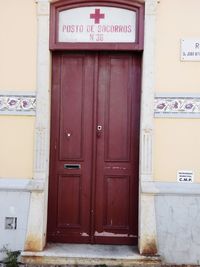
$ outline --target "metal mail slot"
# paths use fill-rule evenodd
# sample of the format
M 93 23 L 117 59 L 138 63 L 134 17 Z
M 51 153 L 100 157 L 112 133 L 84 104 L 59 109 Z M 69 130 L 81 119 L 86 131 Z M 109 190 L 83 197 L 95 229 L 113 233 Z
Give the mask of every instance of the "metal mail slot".
M 64 164 L 64 169 L 81 169 L 81 165 L 79 164 Z

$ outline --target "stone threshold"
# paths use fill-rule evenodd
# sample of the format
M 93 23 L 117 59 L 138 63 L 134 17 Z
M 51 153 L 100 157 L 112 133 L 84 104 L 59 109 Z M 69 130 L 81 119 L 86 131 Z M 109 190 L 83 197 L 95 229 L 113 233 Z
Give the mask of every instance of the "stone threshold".
M 143 256 L 139 254 L 137 247 L 132 246 L 118 245 L 90 245 L 86 244 L 82 245 L 78 244 L 60 244 L 52 243 L 47 245 L 43 251 L 37 252 L 25 251 L 21 253 L 21 257 L 20 261 L 24 264 L 39 265 L 70 265 L 77 266 L 81 265 L 92 266 L 160 266 L 161 262 L 160 258 L 157 256 Z

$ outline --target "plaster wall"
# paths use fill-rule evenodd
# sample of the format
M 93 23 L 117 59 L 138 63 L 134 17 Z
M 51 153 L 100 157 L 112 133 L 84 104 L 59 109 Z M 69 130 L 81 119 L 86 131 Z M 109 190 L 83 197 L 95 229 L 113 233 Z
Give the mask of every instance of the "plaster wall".
M 6 0 L 0 2 L 0 99 L 0 194 L 0 261 L 6 254 L 2 252 L 4 247 L 12 251 L 23 249 L 26 235 L 31 190 L 37 190 L 38 186 L 31 182 L 33 177 L 34 132 L 35 124 L 34 110 L 31 110 L 31 116 L 27 116 L 27 106 L 22 107 L 22 102 L 18 105 L 18 100 L 27 99 L 23 96 L 35 95 L 36 87 L 36 75 L 37 37 L 37 23 L 36 4 L 34 0 Z M 17 217 L 17 229 L 5 229 L 5 217 Z
M 154 125 L 155 127 L 154 140 L 155 144 L 154 149 L 154 180 L 160 180 L 170 182 L 176 182 L 177 178 L 177 170 L 194 170 L 194 182 L 200 182 L 200 166 L 199 161 L 200 139 L 200 119 L 191 119 L 157 118 Z
M 0 191 L 0 237 L 1 235 L 0 242 L 0 260 L 2 260 L 6 255 L 4 251 L 4 247 L 5 248 L 12 251 L 21 250 L 23 249 L 26 232 L 28 213 L 29 206 L 30 194 L 29 192 L 5 191 Z M 5 218 L 7 217 L 16 217 L 17 219 L 17 227 L 16 231 L 15 229 L 9 230 L 10 229 L 5 229 Z
M 156 217 L 157 232 L 158 244 L 158 252 L 161 256 L 164 262 L 172 264 L 197 264 L 199 267 L 200 261 L 200 242 L 199 238 L 200 234 L 200 227 L 199 223 L 200 217 L 200 199 L 199 195 L 172 195 L 169 194 L 165 195 L 159 195 L 155 197 Z
M 0 30 L 1 34 L 0 39 L 0 59 L 0 74 L 1 72 L 0 81 L 0 90 L 29 91 L 34 91 L 36 87 L 36 62 L 37 30 L 36 4 L 34 0 L 7 0 L 5 1 L 0 1 Z
M 33 178 L 33 154 L 34 136 L 34 132 L 35 118 L 26 116 L 0 116 L 0 145 L 1 149 L 0 150 L 0 177 L 6 178 Z
M 186 38 L 199 39 L 199 27 L 200 19 L 199 15 L 200 5 L 200 1 L 196 0 L 161 0 L 157 6 L 156 25 L 155 61 L 155 93 L 163 93 L 167 95 L 176 94 L 179 96 L 194 94 L 200 94 L 200 62 L 184 62 L 180 60 L 181 45 L 180 40 Z M 159 119 L 155 118 L 154 123 L 154 180 L 169 182 L 176 182 L 176 174 L 178 170 L 193 170 L 195 175 L 195 182 L 200 182 L 199 152 L 200 148 L 199 135 L 200 132 L 199 119 L 163 118 Z
M 160 0 L 157 6 L 156 23 L 155 58 L 155 92 L 172 93 L 200 93 L 200 62 L 180 62 L 180 39 L 189 38 L 199 39 L 199 27 L 200 19 L 199 15 L 200 5 L 200 0 Z
M 0 33 L 1 31 L 0 41 L 0 94 L 12 91 L 17 94 L 20 93 L 32 92 L 36 90 L 36 76 L 37 32 L 37 23 L 36 4 L 34 0 L 8 0 L 4 1 L 0 1 Z M 33 178 L 33 157 L 34 127 L 34 117 L 26 116 L 7 116 L 0 114 L 0 178 Z
M 156 233 L 158 253 L 162 258 L 165 263 L 176 264 L 199 264 L 200 250 L 199 236 L 200 232 L 199 223 L 199 209 L 200 205 L 199 192 L 200 173 L 199 160 L 200 141 L 199 140 L 200 128 L 199 118 L 189 114 L 188 118 L 183 118 L 184 114 L 179 113 L 170 118 L 166 116 L 154 119 L 154 139 L 153 156 L 154 168 L 153 173 L 154 181 L 146 185 L 145 194 L 154 194 Z M 161 0 L 157 6 L 156 25 L 155 62 L 155 93 L 161 95 L 183 97 L 193 95 L 193 103 L 195 103 L 195 97 L 199 97 L 200 91 L 200 62 L 184 62 L 180 60 L 181 39 L 199 39 L 199 26 L 200 20 L 198 12 L 200 8 L 200 2 L 197 0 Z M 176 183 L 177 170 L 192 170 L 194 173 L 194 184 L 186 184 Z

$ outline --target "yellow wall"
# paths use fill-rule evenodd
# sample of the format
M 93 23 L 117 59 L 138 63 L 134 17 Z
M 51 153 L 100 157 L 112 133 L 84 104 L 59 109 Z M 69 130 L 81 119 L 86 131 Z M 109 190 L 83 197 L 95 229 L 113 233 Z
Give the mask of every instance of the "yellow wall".
M 0 91 L 36 91 L 36 56 L 37 34 L 36 4 L 34 0 L 0 0 L 0 83 Z M 33 153 L 34 131 L 34 126 L 35 118 L 28 116 L 8 116 L 0 115 L 0 177 L 17 178 L 33 178 Z
M 195 182 L 200 182 L 200 159 L 199 155 L 200 147 L 200 119 L 164 119 L 160 118 L 155 120 L 155 129 L 156 129 L 154 138 L 155 138 L 155 180 L 176 181 L 177 170 L 193 170 L 195 175 Z
M 182 92 L 191 93 L 200 92 L 200 62 L 180 62 L 180 40 L 186 38 L 193 38 L 200 39 L 200 31 L 199 27 L 200 23 L 200 15 L 199 17 L 200 4 L 200 0 L 161 0 L 158 6 L 157 18 L 156 41 L 156 92 Z
M 200 4 L 200 0 L 161 0 L 158 6 L 156 38 L 156 92 L 161 93 L 200 93 L 200 62 L 180 62 L 180 38 L 200 38 L 200 15 L 199 17 Z M 178 170 L 193 170 L 195 175 L 195 182 L 200 182 L 200 162 L 199 158 L 200 144 L 200 119 L 194 119 L 160 118 L 155 120 L 154 149 L 154 174 L 155 180 L 168 181 L 176 182 L 176 174 Z
M 0 66 L 0 90 L 10 90 L 14 91 L 16 90 L 20 91 L 27 90 L 31 91 L 35 90 L 36 86 L 36 37 L 36 5 L 34 0 L 8 0 L 4 1 L 0 0 L 0 5 Z
M 33 152 L 34 130 L 34 118 L 26 116 L 0 116 L 0 177 L 21 178 L 33 178 Z

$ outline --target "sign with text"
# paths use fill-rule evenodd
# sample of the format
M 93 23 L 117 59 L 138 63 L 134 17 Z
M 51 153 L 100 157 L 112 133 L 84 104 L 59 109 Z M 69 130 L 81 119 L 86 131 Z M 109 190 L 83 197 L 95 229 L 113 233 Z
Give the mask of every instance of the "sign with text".
M 181 60 L 184 61 L 200 61 L 200 39 L 182 39 L 181 42 Z
M 180 182 L 193 183 L 194 175 L 193 171 L 189 170 L 179 170 L 177 173 L 177 181 Z
M 132 43 L 136 41 L 136 12 L 130 10 L 113 7 L 98 6 L 92 7 L 85 7 L 70 9 L 63 11 L 59 12 L 59 24 L 58 41 L 62 42 L 97 43 Z

